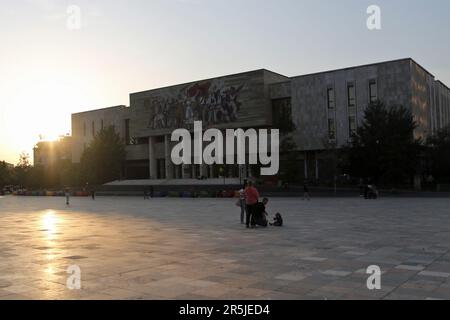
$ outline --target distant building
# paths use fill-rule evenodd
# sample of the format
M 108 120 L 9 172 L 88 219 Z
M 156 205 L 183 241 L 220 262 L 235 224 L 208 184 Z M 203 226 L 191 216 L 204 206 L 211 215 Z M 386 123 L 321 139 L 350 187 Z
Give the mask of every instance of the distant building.
M 34 165 L 37 166 L 50 167 L 55 165 L 59 161 L 63 160 L 67 160 L 72 161 L 72 137 L 68 136 L 61 136 L 58 140 L 54 141 L 42 141 L 36 144 L 33 150 Z
M 193 121 L 203 121 L 204 128 L 212 127 L 220 129 L 276 128 L 280 119 L 289 119 L 295 124 L 294 139 L 297 145 L 296 158 L 301 172 L 297 178 L 317 180 L 330 178 L 328 145 L 341 147 L 349 142 L 351 136 L 363 121 L 364 111 L 371 102 L 381 100 L 388 106 L 401 105 L 410 109 L 418 125 L 414 135 L 418 137 L 425 137 L 450 124 L 450 89 L 412 59 L 404 59 L 292 77 L 287 77 L 264 69 L 130 94 L 130 107 L 121 106 L 79 113 L 72 115 L 72 162 L 79 162 L 83 151 L 102 127 L 113 125 L 127 144 L 127 156 L 124 175 L 129 179 L 186 179 L 200 177 L 217 178 L 220 174 L 219 166 L 195 165 L 173 166 L 170 157 L 173 144 L 169 138 L 173 130 L 179 128 L 192 128 Z M 226 173 L 227 177 L 240 177 L 242 168 L 237 166 L 227 166 Z M 252 171 L 245 167 L 243 171 L 248 176 Z
M 14 165 L 6 162 L 4 161 L 0 161 L 0 165 L 1 165 L 7 168 L 12 169 L 14 168 Z

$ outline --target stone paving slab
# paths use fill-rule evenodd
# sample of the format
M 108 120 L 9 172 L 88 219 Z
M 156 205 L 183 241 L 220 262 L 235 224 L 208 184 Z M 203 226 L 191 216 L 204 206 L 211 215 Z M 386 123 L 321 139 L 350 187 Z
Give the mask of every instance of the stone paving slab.
M 268 209 L 269 213 L 282 212 L 286 227 L 248 230 L 238 223 L 240 213 L 233 199 L 154 199 L 101 197 L 94 201 L 87 198 L 73 198 L 70 207 L 66 207 L 63 198 L 26 198 L 9 196 L 0 198 L 0 300 L 23 299 L 92 299 L 96 300 L 223 299 L 309 300 L 314 299 L 424 299 L 431 300 L 450 299 L 450 199 L 381 199 L 377 201 L 366 201 L 358 198 L 334 199 L 321 198 L 306 202 L 293 198 L 271 200 Z M 369 276 L 365 271 L 371 264 L 381 267 L 381 290 L 369 290 L 366 284 Z M 68 290 L 68 266 L 78 266 L 81 271 L 81 290 Z

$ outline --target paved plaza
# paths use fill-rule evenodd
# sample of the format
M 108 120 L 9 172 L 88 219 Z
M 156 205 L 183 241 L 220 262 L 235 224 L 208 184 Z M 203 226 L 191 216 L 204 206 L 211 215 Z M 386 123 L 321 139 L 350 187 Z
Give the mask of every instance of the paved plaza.
M 72 198 L 70 209 L 66 207 L 63 198 L 8 197 L 0 197 L 0 299 L 268 299 L 450 299 L 450 199 L 403 199 L 397 198 L 366 201 L 358 198 L 342 199 L 314 199 L 309 202 L 298 199 L 272 199 L 268 209 L 269 213 L 282 212 L 286 227 L 248 230 L 239 224 L 239 211 L 233 199 L 181 199 L 175 198 L 144 200 L 140 198 Z M 382 270 L 382 290 L 368 291 L 366 268 L 377 264 Z M 68 266 L 80 266 L 82 290 L 67 289 Z

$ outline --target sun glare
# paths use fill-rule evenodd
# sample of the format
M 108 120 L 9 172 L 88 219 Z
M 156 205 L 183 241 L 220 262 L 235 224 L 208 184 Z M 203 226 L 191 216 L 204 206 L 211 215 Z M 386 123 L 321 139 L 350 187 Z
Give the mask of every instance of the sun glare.
M 70 133 L 71 123 L 70 110 L 76 110 L 76 106 L 83 105 L 79 97 L 74 96 L 74 92 L 81 91 L 74 86 L 63 81 L 58 82 L 58 79 L 35 79 L 34 83 L 17 83 L 9 88 L 11 98 L 6 103 L 4 118 L 8 120 L 2 130 L 7 136 L 4 137 L 4 141 L 8 141 L 8 147 L 18 155 L 21 151 L 25 151 L 31 155 L 33 148 L 38 141 L 56 141 L 59 137 Z
M 53 210 L 50 210 L 46 211 L 42 218 L 42 226 L 46 233 L 48 241 L 49 240 L 53 240 L 57 231 L 58 223 L 60 222 L 60 218 L 57 215 Z

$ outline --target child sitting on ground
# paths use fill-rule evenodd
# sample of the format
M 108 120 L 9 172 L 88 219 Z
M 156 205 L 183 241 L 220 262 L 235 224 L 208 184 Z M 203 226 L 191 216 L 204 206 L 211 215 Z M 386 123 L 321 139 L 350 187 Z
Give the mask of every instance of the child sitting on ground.
M 271 226 L 280 227 L 284 226 L 283 225 L 283 219 L 280 213 L 277 213 L 274 218 L 272 223 L 270 223 Z

